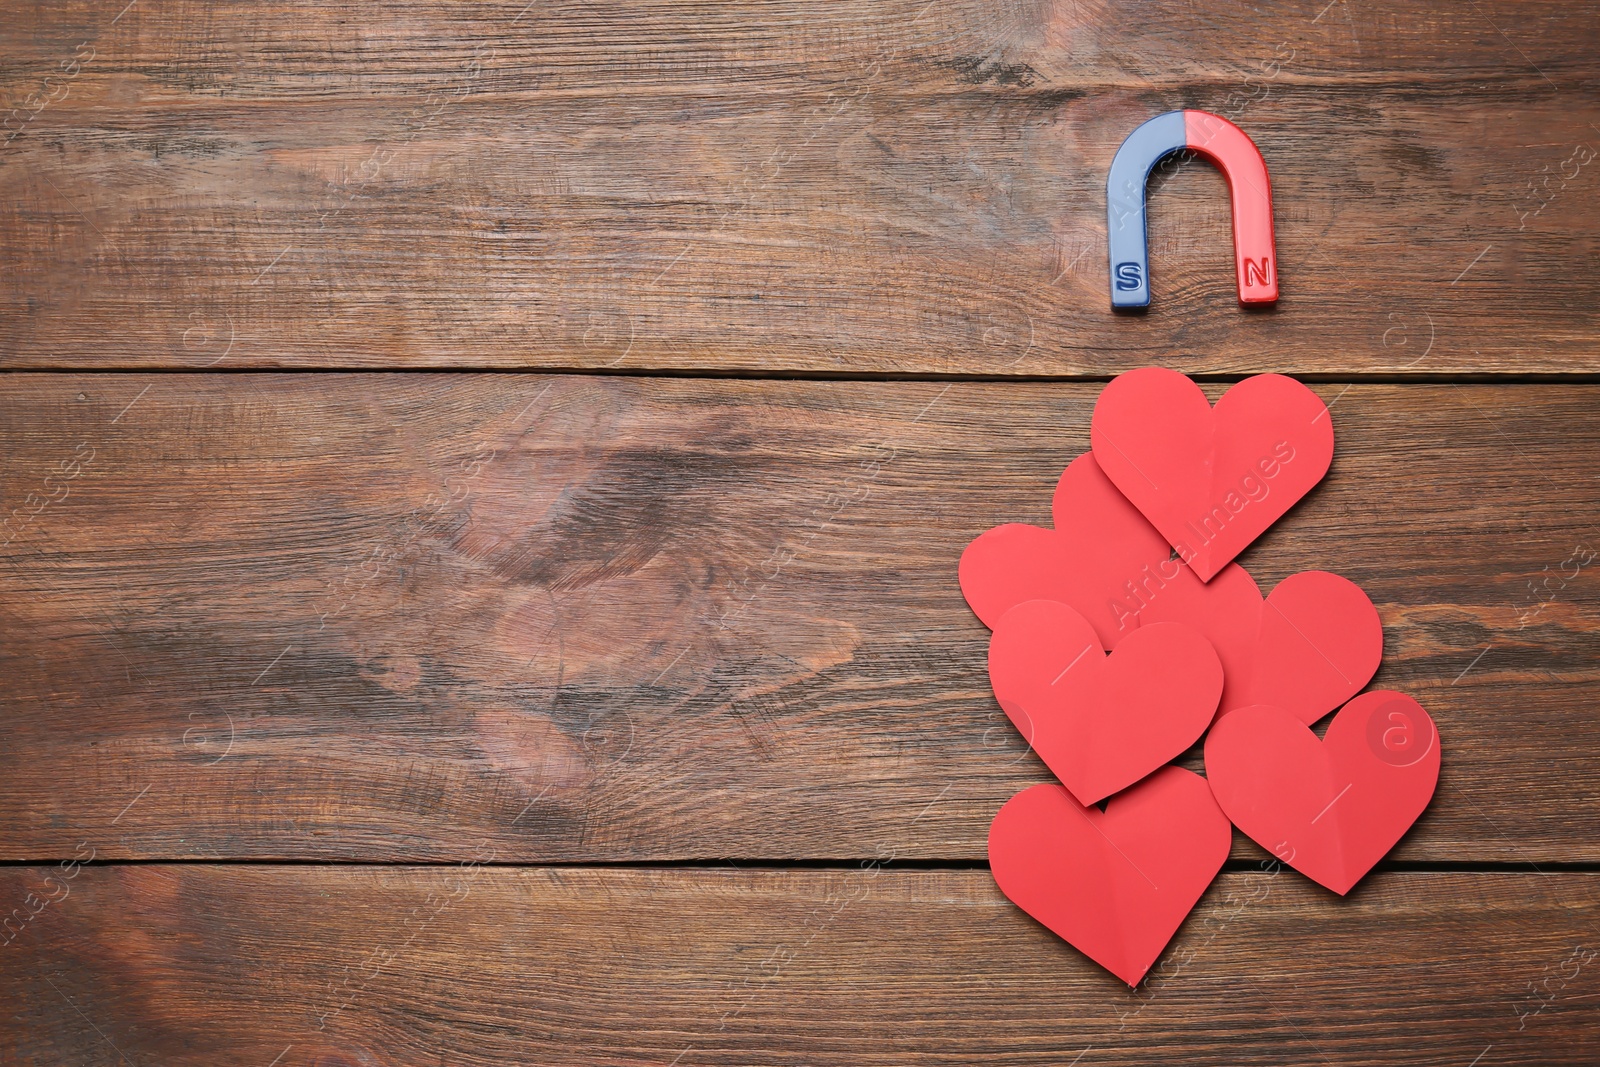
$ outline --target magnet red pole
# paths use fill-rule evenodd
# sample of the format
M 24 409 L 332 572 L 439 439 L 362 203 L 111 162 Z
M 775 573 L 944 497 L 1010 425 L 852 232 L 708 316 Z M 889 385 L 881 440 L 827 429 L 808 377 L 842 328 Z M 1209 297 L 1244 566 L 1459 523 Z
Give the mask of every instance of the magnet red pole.
M 1232 122 L 1205 111 L 1185 110 L 1184 119 L 1187 147 L 1211 159 L 1222 171 L 1230 184 L 1239 303 L 1244 304 L 1272 303 L 1278 299 L 1278 274 L 1276 268 L 1270 181 L 1264 159 L 1251 138 Z

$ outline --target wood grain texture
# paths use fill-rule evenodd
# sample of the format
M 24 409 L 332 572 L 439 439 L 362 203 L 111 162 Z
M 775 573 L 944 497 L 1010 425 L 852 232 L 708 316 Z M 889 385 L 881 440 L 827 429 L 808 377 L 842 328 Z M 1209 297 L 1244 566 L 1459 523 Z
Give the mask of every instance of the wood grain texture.
M 484 367 L 1059 375 L 1105 374 L 1180 354 L 1192 371 L 1415 374 L 1595 372 L 1600 159 L 1600 14 L 1590 5 L 1501 1 L 1445 6 L 1413 0 L 1358 14 L 1350 4 L 1305 3 L 1200 12 L 1191 4 L 869 0 L 827 6 L 789 3 L 394 3 L 172 4 L 146 0 L 130 8 L 77 2 L 12 9 L 0 23 L 7 143 L 0 150 L 0 367 Z M 1106 291 L 1104 173 L 1117 144 L 1145 116 L 1187 105 L 1234 116 L 1261 144 L 1275 183 L 1284 296 L 1276 312 L 1244 313 L 1235 306 L 1225 183 L 1208 166 L 1183 166 L 1154 181 L 1152 227 L 1155 303 L 1148 316 L 1112 316 Z
M 1591 941 L 1600 918 L 1600 878 L 1592 874 L 1382 874 L 1343 901 L 1290 874 L 1224 874 L 1188 920 L 1148 985 L 1132 993 L 1010 906 L 983 871 L 737 871 L 246 868 L 80 868 L 73 880 L 45 882 L 52 869 L 0 871 L 0 901 L 61 894 L 0 949 L 2 1063 L 367 1065 L 628 1064 L 687 1067 L 703 1064 L 1084 1064 L 1471 1064 L 1589 1067 L 1600 1055 L 1595 993 L 1600 967 Z
M 0 450 L 0 1065 L 934 1064 L 1592 1064 L 1600 1060 L 1600 872 L 1600 805 L 1600 385 L 1600 271 L 1600 8 L 1551 0 L 1233 5 L 1046 0 L 483 2 L 0 2 Z M 970 538 L 1001 521 L 1046 522 L 1057 472 L 1084 448 L 1097 384 L 1061 382 L 1152 363 L 1223 375 L 1282 369 L 1319 379 L 1340 439 L 1330 479 L 1242 558 L 1265 589 L 1302 568 L 1334 569 L 1369 590 L 1386 626 L 1381 684 L 1414 694 L 1440 724 L 1445 763 L 1436 802 L 1388 860 L 1343 901 L 1290 872 L 1264 874 L 1245 840 L 1142 989 L 1131 993 L 1005 901 L 982 865 L 988 820 L 1009 795 L 1048 776 L 992 701 L 983 666 L 988 634 L 959 597 L 955 560 Z M 1118 143 L 1144 117 L 1182 106 L 1227 114 L 1257 138 L 1272 171 L 1284 298 L 1273 312 L 1235 306 L 1225 183 L 1208 166 L 1174 162 L 1151 181 L 1155 306 L 1137 317 L 1107 311 L 1103 174 Z M 568 375 L 31 373 L 346 369 L 597 371 Z M 752 380 L 944 375 L 1033 379 L 1002 382 Z M 1466 384 L 1467 377 L 1567 377 L 1564 385 Z
M 8 741 L 0 750 L 0 858 L 58 860 L 85 841 L 103 858 L 457 859 L 482 840 L 506 862 L 819 858 L 982 859 L 988 820 L 1009 795 L 1046 775 L 996 707 L 985 678 L 986 631 L 960 598 L 955 563 L 969 539 L 1002 521 L 1046 522 L 1057 473 L 1086 447 L 1096 384 L 834 383 L 500 375 L 12 375 L 0 380 L 0 505 L 8 542 L 0 554 L 0 663 Z M 1436 802 L 1393 856 L 1400 861 L 1600 862 L 1597 579 L 1600 501 L 1600 386 L 1326 385 L 1339 445 L 1330 478 L 1242 557 L 1265 591 L 1295 570 L 1332 569 L 1363 585 L 1380 608 L 1386 659 L 1375 684 L 1415 695 L 1440 724 L 1445 764 Z

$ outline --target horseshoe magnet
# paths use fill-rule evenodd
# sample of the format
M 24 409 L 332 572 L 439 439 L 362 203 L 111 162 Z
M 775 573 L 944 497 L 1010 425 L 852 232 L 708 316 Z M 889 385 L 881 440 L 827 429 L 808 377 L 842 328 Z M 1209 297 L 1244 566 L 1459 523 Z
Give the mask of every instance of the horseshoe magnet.
M 1120 146 L 1111 164 L 1107 185 L 1109 259 L 1112 308 L 1146 307 L 1150 302 L 1145 186 L 1150 172 L 1162 158 L 1187 148 L 1209 159 L 1222 171 L 1230 186 L 1239 303 L 1247 305 L 1270 304 L 1278 299 L 1278 275 L 1275 259 L 1270 183 L 1265 162 L 1254 142 L 1238 126 L 1219 116 L 1199 110 L 1177 110 L 1153 117 L 1136 128 Z

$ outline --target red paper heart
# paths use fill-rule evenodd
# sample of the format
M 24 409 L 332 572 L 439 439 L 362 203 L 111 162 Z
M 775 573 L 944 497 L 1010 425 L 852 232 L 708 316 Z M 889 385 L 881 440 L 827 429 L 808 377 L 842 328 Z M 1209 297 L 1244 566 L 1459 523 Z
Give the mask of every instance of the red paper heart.
M 1173 585 L 1170 596 L 1152 596 L 1140 617 L 1144 627 L 1161 622 L 1179 622 L 1195 627 L 1213 642 L 1224 665 L 1226 683 L 1221 703 L 1223 711 L 1255 704 L 1270 704 L 1289 711 L 1306 724 L 1314 723 L 1360 691 L 1378 670 L 1382 656 L 1383 636 L 1381 620 L 1369 597 L 1351 581 L 1326 571 L 1305 571 L 1284 578 L 1264 601 L 1256 593 L 1251 609 L 1244 608 L 1243 597 L 1209 600 L 1194 587 L 1208 590 L 1225 579 L 1221 576 L 1209 584 Z
M 1152 366 L 1118 375 L 1100 394 L 1091 421 L 1091 443 L 1095 457 L 1110 480 L 1162 534 L 1201 579 L 1209 580 L 1322 479 L 1333 455 L 1333 430 L 1326 407 L 1314 392 L 1290 377 L 1272 374 L 1249 377 L 1228 390 L 1213 409 L 1198 386 L 1184 374 Z
M 1015 904 L 1132 987 L 1142 979 L 1224 863 L 1231 843 L 1231 829 L 1203 779 L 1187 770 L 1168 766 L 1110 801 L 1105 812 L 1079 804 L 1064 788 L 1053 783 L 1032 786 L 1010 799 L 997 814 L 989 831 L 988 850 L 992 872 L 1001 891 Z
M 1169 585 L 1189 586 L 1209 600 L 1236 597 L 1246 603 L 1257 593 L 1242 569 L 1232 568 L 1209 587 L 1178 561 L 1163 538 L 1104 475 L 1092 454 L 1084 453 L 1062 472 L 1051 503 L 1055 530 L 1020 524 L 1006 524 L 985 532 L 967 547 L 958 566 L 961 588 L 973 610 L 992 629 L 1004 613 L 1017 604 L 1034 599 L 1051 599 L 1074 606 L 1095 626 L 1105 647 L 1114 648 L 1117 640 L 1137 625 L 1142 595 Z
M 1427 712 L 1413 699 L 1394 691 L 1373 691 L 1353 699 L 1334 718 L 1321 742 L 1303 722 L 1284 710 L 1268 706 L 1245 707 L 1223 714 L 1205 740 L 1205 763 L 1210 786 L 1226 816 L 1248 836 L 1309 877 L 1342 896 L 1391 849 L 1427 806 L 1438 779 L 1441 751 L 1437 730 Z
M 1382 650 L 1382 625 L 1370 601 L 1355 584 L 1325 572 L 1306 572 L 1284 579 L 1265 603 L 1250 575 L 1237 565 L 1226 566 L 1207 584 L 1172 556 L 1166 541 L 1112 485 L 1087 453 L 1064 470 L 1053 498 L 1054 530 L 1015 523 L 997 527 L 976 538 L 962 554 L 959 571 L 962 590 L 973 610 L 991 629 L 1015 605 L 1034 599 L 1054 600 L 1074 608 L 1094 626 L 1103 647 L 1113 650 L 1142 624 L 1179 621 L 1196 629 L 1212 643 L 1223 665 L 1226 684 L 1221 706 L 1224 710 L 1252 703 L 1274 703 L 1313 723 L 1363 688 L 1377 669 Z
M 1209 642 L 1192 628 L 1171 622 L 1144 626 L 1125 639 L 1109 657 L 1105 654 L 1093 627 L 1076 610 L 1053 601 L 1029 601 L 1009 611 L 994 629 L 989 652 L 989 677 L 998 702 L 1032 747 L 1081 804 L 1090 805 L 1129 786 L 1181 755 L 1202 735 L 1216 711 L 1223 686 L 1223 668 Z

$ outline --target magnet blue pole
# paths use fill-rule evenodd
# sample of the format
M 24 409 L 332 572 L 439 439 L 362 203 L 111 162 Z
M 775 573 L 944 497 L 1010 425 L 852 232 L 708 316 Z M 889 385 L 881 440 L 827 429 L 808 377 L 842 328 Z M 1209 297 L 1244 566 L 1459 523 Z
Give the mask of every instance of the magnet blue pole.
M 1178 110 L 1159 115 L 1144 122 L 1127 137 L 1114 157 L 1107 180 L 1108 236 L 1112 307 L 1117 308 L 1146 307 L 1150 298 L 1145 186 L 1150 172 L 1162 158 L 1187 147 L 1185 112 Z

